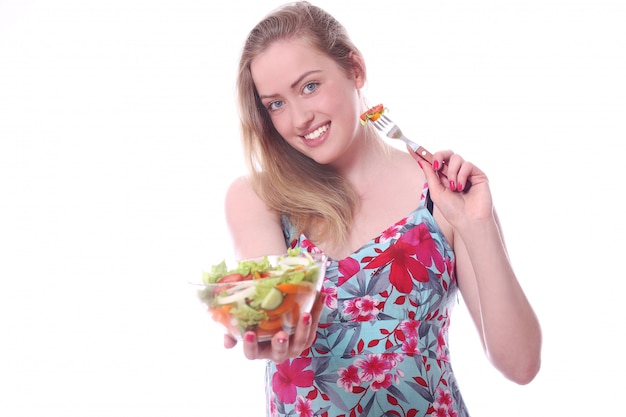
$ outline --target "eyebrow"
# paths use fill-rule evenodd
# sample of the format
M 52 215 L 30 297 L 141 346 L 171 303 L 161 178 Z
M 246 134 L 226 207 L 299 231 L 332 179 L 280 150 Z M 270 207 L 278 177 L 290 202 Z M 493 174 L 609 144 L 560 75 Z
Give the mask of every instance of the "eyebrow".
M 312 70 L 304 73 L 293 82 L 290 86 L 291 89 L 295 88 L 302 80 L 314 73 L 317 73 L 322 71 L 320 70 Z M 277 94 L 272 94 L 270 95 L 261 95 L 260 98 L 262 99 L 271 98 L 277 96 Z

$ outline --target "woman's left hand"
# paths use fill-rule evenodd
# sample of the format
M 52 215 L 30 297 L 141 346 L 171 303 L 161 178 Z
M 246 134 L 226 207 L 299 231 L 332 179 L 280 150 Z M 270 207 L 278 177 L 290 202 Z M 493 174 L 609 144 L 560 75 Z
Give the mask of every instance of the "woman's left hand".
M 244 334 L 243 341 L 243 351 L 245 356 L 250 360 L 257 359 L 270 359 L 277 363 L 281 363 L 287 359 L 298 356 L 303 351 L 311 346 L 315 339 L 317 331 L 317 327 L 322 311 L 325 305 L 325 298 L 323 293 L 320 293 L 315 302 L 310 313 L 303 313 L 299 318 L 294 334 L 290 336 L 285 332 L 281 330 L 274 335 L 270 341 L 264 342 L 258 342 L 254 332 L 248 332 Z M 231 348 L 236 345 L 236 341 L 229 336 L 225 336 L 224 343 L 224 347 Z
M 449 223 L 456 226 L 467 220 L 482 220 L 493 216 L 493 204 L 487 176 L 477 167 L 470 162 L 466 161 L 459 155 L 449 150 L 433 153 L 433 166 L 413 152 L 408 148 L 409 152 L 422 168 L 429 186 L 431 198 L 435 204 Z M 443 166 L 447 166 L 443 175 Z

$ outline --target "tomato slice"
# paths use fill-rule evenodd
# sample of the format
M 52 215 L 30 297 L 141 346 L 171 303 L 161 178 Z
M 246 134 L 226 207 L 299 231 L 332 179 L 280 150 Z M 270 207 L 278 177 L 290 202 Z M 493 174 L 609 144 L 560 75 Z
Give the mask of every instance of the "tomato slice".
M 366 124 L 368 120 L 376 121 L 382 114 L 385 110 L 383 104 L 378 104 L 360 115 L 361 124 L 365 125 Z
M 216 282 L 220 283 L 224 283 L 235 282 L 243 281 L 245 277 L 242 274 L 238 273 L 234 273 L 232 274 L 226 275 L 221 278 Z

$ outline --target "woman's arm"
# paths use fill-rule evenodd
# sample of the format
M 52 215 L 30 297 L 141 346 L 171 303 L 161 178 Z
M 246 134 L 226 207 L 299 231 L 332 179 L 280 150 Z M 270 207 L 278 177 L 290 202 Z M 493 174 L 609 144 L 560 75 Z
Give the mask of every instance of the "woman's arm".
M 462 295 L 482 339 L 485 352 L 491 363 L 509 379 L 520 384 L 529 383 L 538 373 L 540 366 L 541 342 L 541 330 L 536 316 L 522 289 L 510 263 L 502 237 L 499 223 L 494 213 L 493 219 L 480 222 L 470 222 L 455 232 L 454 249 L 457 256 L 456 268 L 457 278 Z
M 415 156 L 425 173 L 436 209 L 441 216 L 438 220 L 446 223 L 453 232 L 452 242 L 456 256 L 456 274 L 461 293 L 479 333 L 487 356 L 492 364 L 509 379 L 522 385 L 531 381 L 539 371 L 541 350 L 541 330 L 537 318 L 518 281 L 509 259 L 498 218 L 493 205 L 487 178 L 479 169 L 451 152 L 435 153 L 435 158 L 448 164 L 447 178 L 438 176 L 429 164 L 422 162 Z M 468 192 L 459 191 L 461 187 L 469 181 L 473 184 Z
M 245 177 L 240 177 L 233 182 L 226 193 L 225 206 L 226 221 L 234 247 L 235 255 L 238 259 L 245 259 L 285 253 L 287 249 L 280 222 L 280 218 L 278 213 L 268 208 L 266 204 L 261 200 Z
M 227 192 L 225 202 L 226 220 L 233 244 L 236 256 L 240 259 L 260 257 L 267 255 L 277 255 L 285 253 L 287 249 L 281 225 L 279 213 L 270 209 L 259 197 L 245 178 L 239 178 L 232 183 Z M 294 334 L 290 336 L 285 331 L 280 331 L 275 334 L 270 342 L 258 343 L 254 332 L 247 332 L 244 336 L 243 347 L 244 355 L 249 359 L 270 359 L 279 363 L 290 357 L 294 357 L 311 345 L 315 337 L 317 325 L 324 305 L 321 297 L 315 304 L 310 313 L 303 313 L 300 317 Z M 230 348 L 234 347 L 237 342 L 229 336 L 225 336 L 224 343 L 225 347 Z

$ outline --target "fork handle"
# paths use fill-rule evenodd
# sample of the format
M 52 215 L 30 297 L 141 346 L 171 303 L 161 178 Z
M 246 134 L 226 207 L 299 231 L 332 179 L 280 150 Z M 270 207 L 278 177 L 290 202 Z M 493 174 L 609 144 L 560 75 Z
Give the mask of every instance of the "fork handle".
M 432 165 L 433 163 L 433 155 L 427 150 L 421 146 L 414 144 L 409 146 L 417 155 Z M 441 174 L 447 178 L 448 165 L 444 163 L 439 171 Z M 463 192 L 468 192 L 472 184 L 468 181 L 463 190 Z
M 433 155 L 427 150 L 423 147 L 418 145 L 416 146 L 411 146 L 411 149 L 419 156 L 426 161 L 432 165 L 433 163 Z M 439 171 L 443 173 L 443 175 L 447 177 L 447 165 L 443 163 L 442 169 Z

